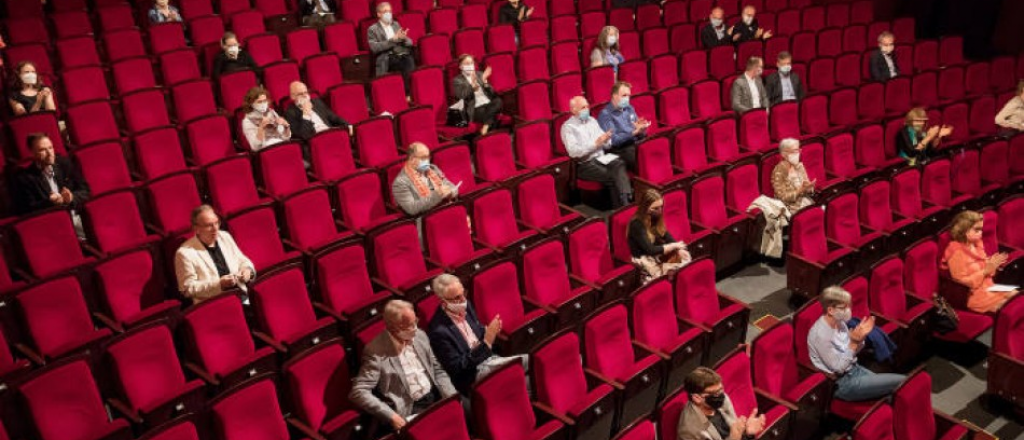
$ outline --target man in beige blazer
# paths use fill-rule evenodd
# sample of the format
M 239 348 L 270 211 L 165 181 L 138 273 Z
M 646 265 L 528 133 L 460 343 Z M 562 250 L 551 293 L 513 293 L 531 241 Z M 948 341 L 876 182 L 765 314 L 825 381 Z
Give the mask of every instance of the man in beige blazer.
M 364 348 L 359 373 L 354 379 L 349 398 L 355 405 L 398 430 L 406 424 L 409 418 L 423 411 L 435 402 L 458 393 L 448 375 L 433 354 L 427 334 L 417 327 L 417 318 L 412 304 L 402 300 L 392 300 L 386 304 L 383 314 L 386 329 L 377 336 Z
M 747 416 L 737 417 L 731 401 L 725 393 L 721 377 L 714 370 L 704 367 L 698 367 L 685 378 L 684 386 L 689 396 L 689 401 L 682 411 L 677 428 L 677 440 L 746 440 L 753 439 L 765 428 L 765 415 L 759 415 L 756 408 Z
M 225 290 L 246 285 L 255 277 L 256 271 L 250 259 L 243 254 L 229 233 L 220 230 L 220 220 L 211 206 L 203 204 L 192 211 L 191 219 L 195 235 L 180 246 L 175 254 L 175 269 L 179 291 L 185 296 L 197 303 L 218 295 Z

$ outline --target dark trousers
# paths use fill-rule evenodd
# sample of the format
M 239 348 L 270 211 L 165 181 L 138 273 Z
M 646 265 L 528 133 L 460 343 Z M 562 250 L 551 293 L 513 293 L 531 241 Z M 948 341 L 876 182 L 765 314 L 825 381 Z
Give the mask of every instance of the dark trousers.
M 496 127 L 497 117 L 503 106 L 501 99 L 495 96 L 487 105 L 476 107 L 472 112 L 472 122 L 479 123 L 483 125 L 487 125 L 492 128 Z
M 636 144 L 635 141 L 608 150 L 608 152 L 618 155 L 625 163 L 629 170 L 636 172 L 637 168 L 636 151 Z
M 633 192 L 631 184 L 626 168 L 626 163 L 622 160 L 620 155 L 620 159 L 615 160 L 607 165 L 602 164 L 595 159 L 583 162 L 578 162 L 576 169 L 577 178 L 584 180 L 598 182 L 608 187 L 611 187 L 613 192 L 612 198 L 613 206 L 617 208 L 628 203 L 628 198 Z
M 388 55 L 388 71 L 393 72 L 397 71 L 400 72 L 405 80 L 406 92 L 409 93 L 410 89 L 410 75 L 415 69 L 415 60 L 411 54 L 398 55 L 392 54 Z

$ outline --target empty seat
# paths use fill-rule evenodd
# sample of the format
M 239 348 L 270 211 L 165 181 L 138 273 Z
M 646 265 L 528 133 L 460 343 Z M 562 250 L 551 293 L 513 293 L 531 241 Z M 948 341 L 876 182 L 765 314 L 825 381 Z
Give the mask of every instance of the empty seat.
M 520 224 L 516 219 L 514 211 L 511 193 L 505 189 L 497 188 L 483 192 L 472 200 L 472 209 L 473 227 L 478 240 L 496 249 L 518 252 L 526 248 L 528 244 L 540 238 L 538 231 Z
M 646 350 L 656 354 L 666 362 L 668 367 L 665 385 L 666 392 L 671 392 L 682 387 L 686 376 L 690 371 L 704 363 L 708 345 L 707 337 L 702 328 L 691 325 L 688 321 L 678 319 L 675 313 L 674 296 L 670 282 L 666 279 L 659 279 L 642 287 L 632 294 L 631 321 L 636 343 Z
M 300 257 L 300 253 L 285 245 L 284 241 L 279 238 L 278 225 L 274 211 L 270 206 L 258 205 L 250 208 L 242 209 L 231 215 L 226 216 L 228 227 L 242 252 L 252 261 L 255 269 L 261 271 Z
M 539 230 L 544 233 L 556 232 L 563 235 L 573 226 L 583 221 L 584 217 L 578 212 L 573 209 L 558 202 L 555 185 L 555 178 L 550 174 L 541 174 L 521 180 L 516 188 L 517 206 L 520 220 L 529 227 Z
M 42 440 L 61 440 L 72 439 L 95 440 L 110 438 L 130 438 L 131 434 L 127 422 L 122 419 L 109 420 L 101 397 L 87 364 L 84 360 L 78 360 L 73 362 L 55 365 L 42 371 L 36 376 L 18 388 L 20 393 L 24 398 L 25 407 L 37 432 Z
M 1022 332 L 1022 307 L 1024 303 L 1018 298 L 1013 298 L 1002 307 L 996 316 L 993 334 L 993 347 L 989 353 L 988 360 L 987 392 L 1013 404 L 1015 410 L 1020 410 L 1021 404 L 1012 398 L 1020 394 L 1020 387 L 1012 378 L 1020 374 L 1021 342 L 1020 336 Z M 946 418 L 936 412 L 935 417 L 937 422 Z M 919 412 L 920 410 L 908 407 L 907 411 Z M 906 383 L 913 383 L 909 379 Z
M 72 276 L 64 276 L 35 285 L 18 293 L 16 299 L 30 344 L 26 348 L 26 355 L 39 364 L 72 354 L 83 353 L 98 349 L 100 344 L 112 334 L 110 329 L 96 329 L 91 319 L 79 281 Z
M 194 305 L 184 312 L 181 325 L 184 346 L 186 351 L 185 357 L 190 363 L 189 369 L 209 384 L 226 387 L 262 373 L 276 371 L 276 362 L 273 350 L 269 347 L 256 348 L 244 316 L 241 302 L 238 297 L 229 294 L 218 296 Z
M 289 240 L 287 244 L 309 254 L 327 245 L 353 236 L 352 232 L 348 231 L 334 218 L 327 189 L 319 186 L 315 186 L 295 193 L 285 198 L 281 202 Z
M 714 366 L 715 370 L 722 378 L 722 384 L 737 414 L 750 414 L 755 410 L 765 418 L 764 428 L 758 437 L 764 439 L 775 439 L 788 438 L 791 420 L 796 409 L 792 404 L 788 403 L 755 388 L 752 379 L 753 373 L 748 354 L 742 349 L 737 349 Z
M 197 80 L 195 81 L 183 82 L 171 87 L 171 95 L 174 105 L 176 121 L 179 125 L 183 125 L 190 121 L 200 117 L 217 114 L 217 107 L 212 85 L 209 81 L 203 80 Z
M 894 360 L 897 365 L 914 365 L 921 357 L 931 331 L 928 316 L 932 313 L 932 303 L 923 301 L 917 296 L 907 293 L 904 287 L 904 263 L 898 256 L 891 256 L 876 263 L 871 269 L 868 290 L 868 301 L 872 313 L 882 316 L 890 323 L 898 325 L 900 329 L 897 344 L 899 349 Z
M 139 203 L 134 190 L 122 190 L 109 193 L 89 200 L 84 203 L 82 208 L 87 235 L 96 248 L 105 253 L 113 253 L 131 248 L 142 246 L 151 246 L 159 240 L 159 236 L 150 233 L 146 228 L 141 214 L 138 207 Z
M 103 38 L 106 57 L 108 61 L 113 62 L 132 57 L 143 57 L 148 56 L 141 34 L 140 30 L 128 28 L 104 33 Z
M 701 329 L 708 334 L 708 360 L 713 361 L 719 359 L 745 340 L 750 309 L 742 303 L 717 291 L 714 282 L 715 265 L 710 259 L 701 259 L 683 267 L 675 276 L 675 304 L 677 316 L 693 326 Z
M 190 157 L 196 164 L 201 166 L 229 156 L 237 152 L 234 143 L 229 122 L 225 116 L 206 116 L 187 122 L 184 128 L 184 134 L 187 141 L 185 145 Z
M 309 181 L 305 169 L 302 148 L 300 144 L 295 142 L 284 142 L 269 147 L 265 147 L 258 151 L 256 158 L 259 168 L 262 188 L 269 196 L 279 200 L 290 195 L 309 187 Z
M 123 415 L 136 423 L 151 427 L 158 426 L 180 414 L 186 414 L 200 410 L 204 401 L 204 383 L 199 380 L 186 380 L 178 359 L 170 329 L 163 322 L 138 328 L 117 337 L 106 346 L 107 365 L 117 382 L 119 392 L 110 401 L 115 410 L 128 412 Z
M 787 255 L 787 287 L 796 294 L 808 298 L 814 298 L 826 286 L 837 284 L 853 271 L 855 254 L 849 249 L 835 244 L 826 239 L 825 228 L 825 213 L 821 208 L 803 209 L 794 215 L 791 222 L 791 247 Z
M 57 209 L 24 216 L 11 225 L 10 233 L 18 245 L 20 260 L 30 276 L 41 278 L 78 268 L 95 260 L 83 254 L 83 250 L 78 241 L 69 211 L 65 209 Z
M 181 171 L 150 181 L 145 188 L 148 204 L 151 212 L 147 216 L 154 224 L 160 234 L 164 236 L 181 236 L 192 229 L 190 212 L 202 203 L 194 175 L 189 171 Z
M 256 335 L 280 352 L 297 353 L 338 335 L 332 318 L 328 317 L 317 319 L 306 286 L 302 264 L 292 264 L 262 275 L 251 286 L 250 297 L 258 328 Z
M 165 318 L 176 319 L 180 311 L 181 303 L 173 299 L 167 299 L 163 293 L 166 281 L 161 267 L 157 266 L 152 251 L 143 249 L 131 251 L 110 257 L 101 261 L 95 266 L 98 298 L 103 307 L 103 312 L 97 316 L 109 326 L 113 323 L 124 328 L 132 328 L 147 322 Z
M 262 197 L 257 189 L 249 158 L 245 156 L 234 156 L 217 161 L 206 166 L 204 170 L 208 192 L 215 208 L 221 215 L 228 216 L 246 208 L 270 201 L 268 197 Z
M 93 100 L 104 99 L 109 99 L 111 95 L 103 69 L 98 66 L 83 66 L 83 67 L 67 69 L 62 72 L 61 77 L 66 95 L 67 105 L 73 105 Z
M 337 339 L 305 351 L 289 360 L 282 368 L 282 373 L 288 394 L 288 400 L 295 412 L 287 419 L 291 425 L 299 425 L 302 429 L 337 438 L 353 435 L 365 429 L 360 420 L 359 415 L 347 398 L 351 384 L 345 349 Z
M 473 410 L 472 418 L 477 434 L 486 439 L 495 440 L 518 438 L 545 439 L 554 439 L 564 435 L 565 426 L 559 420 L 550 420 L 538 426 L 538 418 L 530 404 L 524 370 L 520 362 L 511 362 L 496 370 L 474 386 L 470 397 Z
M 638 272 L 632 264 L 617 262 L 613 260 L 609 242 L 608 230 L 603 221 L 596 219 L 590 219 L 573 228 L 568 235 L 568 242 L 571 273 L 596 290 L 601 291 L 600 302 L 606 302 L 619 298 L 623 298 L 634 289 L 638 282 Z
M 69 137 L 74 145 L 81 147 L 95 142 L 112 140 L 116 141 L 120 140 L 120 131 L 109 102 L 103 101 L 94 101 L 67 108 L 66 114 Z
M 372 249 L 374 272 L 385 287 L 404 294 L 411 301 L 415 301 L 430 293 L 430 281 L 442 271 L 427 265 L 420 247 L 417 228 L 413 220 L 402 220 L 383 225 L 369 232 L 367 236 L 366 246 Z
M 124 59 L 113 63 L 112 68 L 114 83 L 120 95 L 123 96 L 133 92 L 154 88 L 157 84 L 153 69 L 152 61 L 148 58 L 144 57 L 133 57 Z
M 254 433 L 259 433 L 258 437 L 268 440 L 289 440 L 288 430 L 281 411 L 274 382 L 268 378 L 264 378 L 233 390 L 229 393 L 223 394 L 209 404 L 215 430 L 222 440 L 240 440 L 253 438 Z
M 428 255 L 445 269 L 459 275 L 468 275 L 481 269 L 486 263 L 495 259 L 499 255 L 494 250 L 473 240 L 470 226 L 467 220 L 468 216 L 465 206 L 458 204 L 452 204 L 447 206 L 436 208 L 424 214 L 421 221 L 423 231 L 422 236 Z
M 800 364 L 797 359 L 795 344 L 807 345 L 802 341 L 795 341 L 793 325 L 786 320 L 765 330 L 754 339 L 751 352 L 753 379 L 755 386 L 796 406 L 798 410 L 793 413 L 791 432 L 800 439 L 811 439 L 823 424 L 825 415 L 832 392 L 832 385 L 823 374 Z
M 537 403 L 544 405 L 545 411 L 553 413 L 557 417 L 573 420 L 577 438 L 607 438 L 610 434 L 615 416 L 614 388 L 610 384 L 600 383 L 591 384 L 587 381 L 580 352 L 580 341 L 574 332 L 563 332 L 546 339 L 530 356 L 530 369 L 533 376 Z
M 744 249 L 747 242 L 750 220 L 745 213 L 739 213 L 726 205 L 725 181 L 720 174 L 706 174 L 695 179 L 692 183 L 690 189 L 690 212 L 693 223 L 718 235 L 716 246 L 712 253 L 715 257 L 715 266 L 721 269 L 728 268 L 739 262 L 743 255 Z
M 858 193 L 849 192 L 834 197 L 827 201 L 824 207 L 825 215 L 826 237 L 840 245 L 856 250 L 858 255 L 858 269 L 864 269 L 873 264 L 885 253 L 885 237 L 880 233 L 861 224 L 858 217 L 859 201 Z
M 473 274 L 471 281 L 470 298 L 477 312 L 480 322 L 490 322 L 499 315 L 502 323 L 496 344 L 496 351 L 505 354 L 522 353 L 530 351 L 539 341 L 538 336 L 549 333 L 556 318 L 546 310 L 531 303 L 523 303 L 516 265 L 508 260 L 500 260 Z
M 78 163 L 82 172 L 82 176 L 87 184 L 93 197 L 98 196 L 110 191 L 132 187 L 136 184 L 132 180 L 132 176 L 125 159 L 122 144 L 114 142 L 96 143 L 88 147 L 76 149 L 73 154 L 74 161 Z
M 320 311 L 329 315 L 341 323 L 346 331 L 352 333 L 364 323 L 378 316 L 383 310 L 384 305 L 395 293 L 382 286 L 375 280 L 371 280 L 365 251 L 358 241 L 340 243 L 328 247 L 315 254 L 311 262 L 319 293 L 318 300 L 314 302 L 314 307 Z
M 135 161 L 135 168 L 142 180 L 149 181 L 176 172 L 188 169 L 177 130 L 169 126 L 158 127 L 139 133 L 132 137 L 131 148 Z

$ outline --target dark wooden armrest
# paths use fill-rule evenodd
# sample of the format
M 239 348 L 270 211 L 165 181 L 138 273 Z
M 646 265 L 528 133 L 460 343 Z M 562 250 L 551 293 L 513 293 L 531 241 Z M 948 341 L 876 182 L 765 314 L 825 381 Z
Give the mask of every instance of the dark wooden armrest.
M 216 386 L 220 384 L 220 381 L 212 375 L 197 365 L 191 362 L 186 361 L 184 364 L 185 368 L 191 372 L 204 381 L 212 385 Z
M 281 353 L 287 353 L 288 351 L 287 347 L 264 333 L 259 331 L 252 331 L 252 334 L 258 339 L 275 350 Z
M 118 333 L 124 333 L 124 328 L 118 323 L 111 318 L 102 313 L 96 312 L 92 314 L 94 318 L 99 321 L 105 326 Z
M 312 304 L 315 310 L 319 312 L 324 315 L 329 316 L 339 321 L 347 321 L 347 318 L 341 315 L 341 314 L 318 301 L 313 301 Z
M 144 228 L 147 230 L 155 231 L 155 233 L 165 238 L 169 236 L 169 232 L 164 230 L 158 226 L 150 222 L 144 222 Z
M 541 402 L 535 401 L 532 404 L 536 412 L 537 411 L 551 419 L 557 420 L 568 426 L 572 426 L 576 423 L 570 418 L 564 414 L 559 413 L 549 406 Z M 539 426 L 542 422 L 537 422 Z
M 752 308 L 745 303 L 727 294 L 721 293 L 723 292 L 718 292 L 719 300 L 721 305 L 730 305 L 735 304 L 739 305 L 743 308 L 749 310 Z
M 636 358 L 640 358 L 652 355 L 658 355 L 659 351 L 643 344 L 638 342 L 634 339 L 635 340 L 631 340 L 633 347 L 634 355 Z
M 520 230 L 520 231 L 525 230 L 536 232 L 541 232 L 540 230 L 535 227 L 529 225 L 519 219 L 516 219 L 516 222 Z
M 666 360 L 670 359 L 671 356 L 651 346 L 644 343 L 638 341 L 634 339 L 632 342 L 634 346 L 634 351 L 643 350 L 644 352 L 656 355 L 660 358 Z
M 558 310 L 553 307 L 549 305 L 542 304 L 531 298 L 521 295 L 521 299 L 529 308 L 536 309 L 541 309 L 551 314 L 557 314 Z
M 714 330 L 712 328 L 701 323 L 699 323 L 688 318 L 678 317 L 677 315 L 677 319 L 681 322 L 685 323 L 691 327 L 698 328 L 706 332 L 710 333 Z
M 424 256 L 424 259 L 428 266 L 432 266 L 440 268 L 448 268 L 444 264 L 437 260 L 429 256 Z
M 46 363 L 42 355 L 32 349 L 26 345 L 21 343 L 15 343 L 14 345 L 17 350 L 24 356 L 37 365 L 43 365 Z
M 287 238 L 282 238 L 281 241 L 287 248 L 290 248 L 301 252 L 306 253 L 303 249 L 294 242 Z
M 137 413 L 129 408 L 126 404 L 115 398 L 109 398 L 107 401 L 108 405 L 113 408 L 116 412 L 121 414 L 125 418 L 127 418 L 132 424 L 139 425 L 144 422 L 143 418 Z
M 285 420 L 289 427 L 290 428 L 298 432 L 303 436 L 313 440 L 326 440 L 325 437 L 294 417 L 287 417 Z
M 574 274 L 569 273 L 570 281 L 575 281 L 581 285 L 590 287 L 596 290 L 600 290 L 600 287 L 593 283 L 578 276 Z
M 624 385 L 623 384 L 605 376 L 594 370 L 589 368 L 584 368 L 585 374 L 589 375 L 602 382 L 607 384 L 620 391 L 624 389 Z
M 691 220 L 691 225 L 693 225 L 705 230 L 708 230 L 717 233 L 721 232 L 721 230 L 710 227 L 694 220 Z
M 795 405 L 786 401 L 781 397 L 762 389 L 755 386 L 754 389 L 756 397 L 757 396 L 759 401 L 763 399 L 769 401 L 774 404 L 783 406 L 790 410 L 794 412 L 798 410 L 798 407 Z
M 498 252 L 499 250 L 498 248 L 491 245 L 476 238 L 477 237 L 472 237 L 473 244 L 481 248 L 485 248 L 488 249 L 493 252 Z

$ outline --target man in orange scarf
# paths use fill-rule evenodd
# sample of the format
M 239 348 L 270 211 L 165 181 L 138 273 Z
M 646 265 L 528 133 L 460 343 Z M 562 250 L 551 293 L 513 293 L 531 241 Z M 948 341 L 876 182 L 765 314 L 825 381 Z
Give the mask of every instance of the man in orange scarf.
M 416 216 L 436 206 L 446 200 L 451 200 L 458 196 L 458 186 L 450 183 L 438 167 L 430 163 L 430 150 L 424 143 L 414 142 L 409 146 L 407 160 L 402 170 L 397 176 L 392 184 L 392 193 L 396 202 L 407 215 Z

